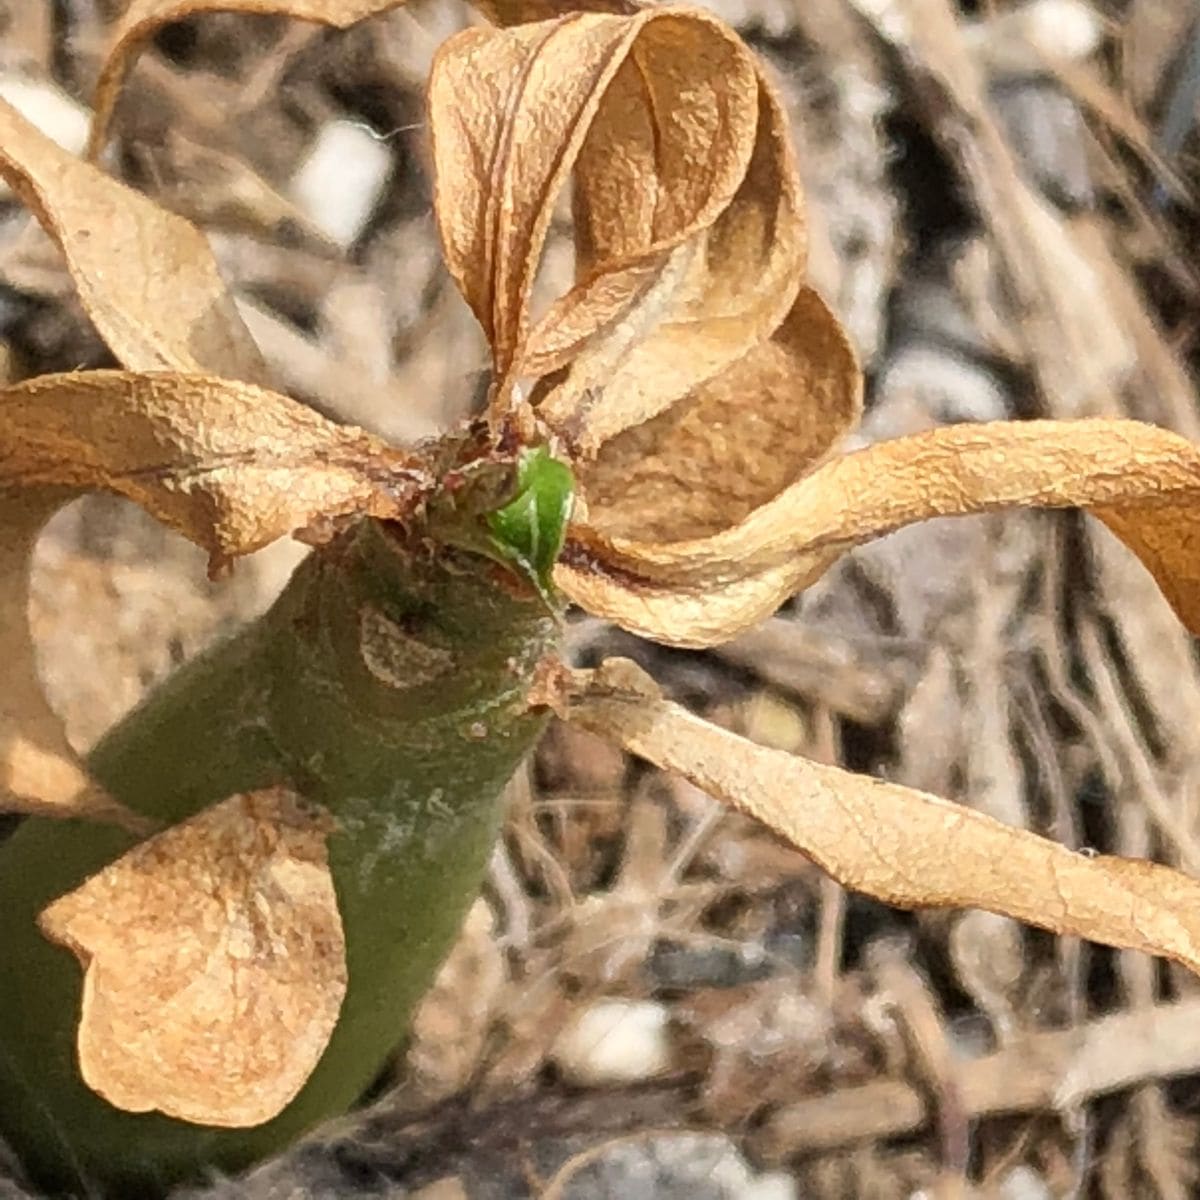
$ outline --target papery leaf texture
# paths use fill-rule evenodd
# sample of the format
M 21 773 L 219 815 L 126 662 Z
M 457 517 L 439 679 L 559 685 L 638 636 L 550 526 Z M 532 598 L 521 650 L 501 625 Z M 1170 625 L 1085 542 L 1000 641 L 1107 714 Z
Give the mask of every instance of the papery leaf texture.
M 62 249 L 82 306 L 117 359 L 129 370 L 215 373 L 250 382 L 261 382 L 264 374 L 261 358 L 222 281 L 205 237 L 189 223 L 64 150 L 0 99 L 0 176 L 4 177 Z
M 577 673 L 569 720 L 684 778 L 765 825 L 848 888 L 901 907 L 975 907 L 1006 915 L 1053 931 L 1169 957 L 1200 973 L 1200 882 L 1170 868 L 1143 860 L 1086 855 L 939 797 L 757 745 L 701 719 L 663 698 L 652 680 L 631 662 L 614 658 L 593 673 Z
M 322 808 L 306 805 L 284 788 L 232 797 L 143 842 L 42 912 L 39 923 L 46 936 L 74 952 L 85 970 L 77 1048 L 84 1081 L 116 1107 L 132 1112 L 155 1111 L 190 1122 L 225 1127 L 257 1126 L 278 1114 L 301 1088 L 322 1055 L 335 1026 L 347 985 L 344 936 L 325 843 L 334 821 Z

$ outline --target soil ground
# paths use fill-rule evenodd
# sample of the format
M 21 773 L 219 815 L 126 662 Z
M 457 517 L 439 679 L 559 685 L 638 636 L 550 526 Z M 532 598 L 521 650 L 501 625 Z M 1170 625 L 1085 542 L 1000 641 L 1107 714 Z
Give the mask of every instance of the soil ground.
M 511 817 L 485 892 L 372 1107 L 243 1180 L 214 1180 L 206 1197 L 692 1197 L 817 1200 L 958 1197 L 1175 1200 L 1195 1194 L 1200 1172 L 1200 986 L 1175 967 L 1046 935 L 982 913 L 904 914 L 845 893 L 752 824 L 580 732 L 556 726 L 512 787 Z M 850 329 L 870 381 L 863 441 L 953 421 L 1128 414 L 1198 437 L 1200 149 L 1191 76 L 1200 24 L 1193 0 L 1029 0 L 720 0 L 713 6 L 769 60 L 791 106 L 810 203 L 812 275 Z M 1071 513 L 1002 515 L 928 523 L 860 550 L 759 629 L 709 654 L 664 651 L 589 619 L 572 619 L 569 643 L 578 664 L 619 652 L 645 663 L 678 700 L 758 740 L 930 790 L 1085 849 L 1148 856 L 1200 872 L 1200 672 L 1193 646 L 1142 569 L 1100 526 Z M 205 229 L 282 388 L 328 412 L 405 442 L 429 434 L 468 413 L 485 386 L 485 344 L 440 265 L 431 217 L 421 89 L 433 49 L 471 15 L 454 0 L 424 0 L 341 34 L 263 16 L 213 15 L 168 26 L 133 72 L 116 116 L 113 170 Z M 34 614 L 48 687 L 83 748 L 177 663 L 269 602 L 301 550 L 286 545 L 257 556 L 223 586 L 204 583 L 201 556 L 119 501 L 86 500 L 56 517 L 39 550 Z M 10 379 L 111 361 L 74 301 L 58 255 L 15 204 L 0 198 L 0 368 Z M 0 0 L 0 84 L 71 133 L 93 82 L 110 6 L 105 0 Z M 544 273 L 548 292 L 570 269 L 561 228 Z

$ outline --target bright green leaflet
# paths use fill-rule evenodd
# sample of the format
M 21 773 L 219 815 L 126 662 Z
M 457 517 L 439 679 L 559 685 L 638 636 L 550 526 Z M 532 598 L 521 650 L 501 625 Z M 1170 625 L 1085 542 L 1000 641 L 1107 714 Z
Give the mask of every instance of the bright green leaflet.
M 490 531 L 489 548 L 503 561 L 517 566 L 544 598 L 548 598 L 552 587 L 552 571 L 563 546 L 574 497 L 574 477 L 569 467 L 551 456 L 545 446 L 523 451 L 517 465 L 516 496 L 502 508 L 487 514 L 486 521 Z

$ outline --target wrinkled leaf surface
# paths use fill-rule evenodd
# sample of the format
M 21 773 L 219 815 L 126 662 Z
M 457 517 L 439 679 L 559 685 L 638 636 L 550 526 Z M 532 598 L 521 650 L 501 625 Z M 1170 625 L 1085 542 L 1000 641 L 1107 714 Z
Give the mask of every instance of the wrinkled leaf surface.
M 88 1085 L 115 1106 L 130 1112 L 156 1111 L 187 1121 L 224 1127 L 251 1127 L 275 1117 L 299 1091 L 321 1057 L 334 1028 L 347 985 L 344 937 L 325 845 L 333 821 L 323 809 L 303 807 L 287 790 L 275 789 L 231 798 L 139 845 L 44 911 L 39 921 L 46 936 L 76 954 L 85 972 L 77 1048 L 81 1072 Z
M 1053 931 L 1169 957 L 1200 972 L 1200 882 L 1149 861 L 1084 855 L 945 799 L 756 745 L 700 719 L 662 698 L 652 680 L 627 660 L 610 660 L 597 673 L 581 673 L 569 719 L 687 780 L 768 826 L 846 887 L 902 907 L 976 907 L 1017 918 Z

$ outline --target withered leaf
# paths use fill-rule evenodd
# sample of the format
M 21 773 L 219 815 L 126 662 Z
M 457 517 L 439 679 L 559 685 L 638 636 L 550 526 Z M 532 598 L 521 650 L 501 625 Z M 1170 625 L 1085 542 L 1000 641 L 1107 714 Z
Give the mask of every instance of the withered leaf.
M 127 497 L 207 551 L 214 574 L 230 560 L 303 528 L 318 534 L 342 516 L 398 517 L 408 512 L 430 482 L 420 462 L 355 428 L 339 426 L 285 396 L 248 384 L 206 376 L 99 371 L 44 376 L 0 391 L 0 618 L 0 650 L 8 667 L 5 694 L 0 701 L 0 808 L 131 821 L 86 775 L 40 690 L 27 618 L 28 560 L 38 531 L 52 510 L 80 490 L 107 490 Z
M 225 1127 L 252 1127 L 276 1116 L 303 1086 L 323 1053 L 335 1026 L 347 985 L 344 936 L 325 845 L 334 821 L 323 809 L 306 807 L 287 789 L 272 789 L 233 797 L 140 844 L 72 892 L 51 904 L 38 919 L 44 935 L 77 955 L 85 971 L 77 1049 L 81 1073 L 87 1084 L 116 1107 L 133 1112 L 158 1111 L 186 1121 Z
M 508 29 L 471 29 L 447 41 L 434 62 L 429 91 L 438 219 L 448 266 L 493 345 L 497 406 L 502 412 L 518 375 L 543 376 L 569 362 L 579 377 L 562 383 L 568 394 L 553 401 L 552 423 L 587 441 L 589 421 L 618 429 L 652 415 L 747 349 L 781 319 L 797 286 L 798 192 L 778 185 L 777 159 L 788 157 L 778 114 L 747 50 L 728 28 L 698 9 L 644 9 L 629 17 L 589 12 Z M 531 330 L 528 301 L 555 201 L 573 168 L 580 282 Z M 593 404 L 592 378 L 605 379 L 604 396 Z M 746 274 L 729 275 L 738 255 L 744 256 Z M 757 137 L 765 121 L 767 150 Z M 738 287 L 753 275 L 755 287 Z
M 28 598 L 29 562 L 40 529 L 59 502 L 59 497 L 46 495 L 14 497 L 1 495 L 5 501 L 5 528 L 0 543 L 0 659 L 4 664 L 3 687 L 0 691 L 0 811 L 21 811 L 57 816 L 88 816 L 96 819 L 115 820 L 133 829 L 140 825 L 134 815 L 120 806 L 90 779 L 66 738 L 61 721 L 49 706 L 42 691 L 28 624 Z
M 223 286 L 204 238 L 188 224 L 68 154 L 6 103 L 0 100 L 0 171 L 62 248 L 83 305 L 116 355 L 133 367 L 148 370 L 207 366 L 251 378 L 261 371 L 258 353 Z M 142 441 L 143 462 L 136 464 L 112 451 L 136 402 L 113 404 L 126 389 L 109 374 L 87 383 L 84 376 L 70 376 L 67 384 L 44 381 L 0 392 L 0 515 L 4 544 L 0 566 L 0 644 L 8 670 L 0 714 L 0 807 L 67 815 L 84 815 L 136 824 L 85 773 L 40 689 L 27 619 L 28 560 L 39 529 L 55 507 L 71 497 L 71 489 L 42 489 L 34 496 L 19 497 L 13 488 L 35 482 L 122 487 L 113 472 L 126 463 L 126 495 L 144 495 L 153 482 L 146 470 L 172 464 L 167 429 Z M 192 503 L 198 520 L 205 500 L 203 492 Z M 180 512 L 189 505 L 182 495 L 169 501 Z M 208 533 L 209 550 L 216 556 L 222 549 Z M 54 468 L 39 471 L 49 456 L 57 459 Z
M 682 777 L 771 828 L 846 887 L 904 907 L 975 907 L 1010 916 L 1053 931 L 1165 956 L 1200 972 L 1200 883 L 1172 869 L 1146 861 L 1078 854 L 1032 833 L 937 797 L 759 746 L 715 726 L 662 699 L 652 681 L 631 662 L 612 659 L 593 674 L 580 672 L 569 720 Z
M 585 459 L 597 453 L 608 439 L 661 413 L 711 381 L 721 393 L 721 372 L 767 341 L 787 315 L 803 278 L 806 244 L 802 196 L 783 105 L 751 56 L 752 77 L 730 74 L 715 57 L 670 38 L 641 52 L 618 74 L 581 150 L 574 194 L 577 269 L 585 283 L 553 307 L 531 333 L 520 368 L 535 378 L 565 367 L 566 375 L 538 405 L 542 418 L 569 441 Z M 623 320 L 593 333 L 586 298 L 603 285 L 619 263 L 647 252 L 659 239 L 659 227 L 670 210 L 671 194 L 646 184 L 672 164 L 661 155 L 662 125 L 672 125 L 656 96 L 641 130 L 629 120 L 646 91 L 645 77 L 673 83 L 690 108 L 699 63 L 700 78 L 727 105 L 753 103 L 754 127 L 737 126 L 750 156 L 735 193 L 708 224 L 679 244 L 650 288 Z M 725 428 L 753 407 L 744 368 L 736 392 L 725 387 Z M 681 174 L 698 190 L 709 183 L 711 172 L 697 170 L 694 147 L 681 149 Z M 721 200 L 722 192 L 708 192 L 707 204 Z
M 61 247 L 83 307 L 118 360 L 131 370 L 212 372 L 247 381 L 260 381 L 264 373 L 258 351 L 222 282 L 205 238 L 193 226 L 63 150 L 5 102 L 0 100 L 0 172 Z
M 731 31 L 695 9 L 666 9 L 615 15 L 590 12 L 505 30 L 471 30 L 449 41 L 435 63 L 430 90 L 439 222 L 450 268 L 492 341 L 497 381 L 494 415 L 506 411 L 512 379 L 528 376 L 540 418 L 570 446 L 588 515 L 557 578 L 576 602 L 658 638 L 705 644 L 768 612 L 812 571 L 809 564 L 777 560 L 706 583 L 703 597 L 640 567 L 635 549 L 606 564 L 618 539 L 690 544 L 734 527 L 782 492 L 832 448 L 858 415 L 861 381 L 854 354 L 836 320 L 816 294 L 802 286 L 805 250 L 803 206 L 789 133 L 779 101 L 751 55 Z M 572 168 L 578 284 L 530 328 L 529 294 L 555 198 Z M 545 13 L 517 0 L 492 14 L 507 22 Z
M 288 16 L 343 29 L 363 19 L 399 6 L 405 0 L 131 0 L 112 30 L 110 44 L 98 79 L 93 101 L 94 116 L 89 140 L 88 157 L 98 156 L 106 140 L 111 117 L 123 83 L 140 50 L 162 25 L 199 13 L 219 11 Z
M 793 592 L 811 582 L 848 549 L 909 524 L 936 517 L 1032 506 L 1085 508 L 1111 528 L 1140 557 L 1188 628 L 1200 633 L 1200 448 L 1168 431 L 1134 421 L 1097 419 L 1071 422 L 1040 421 L 950 426 L 899 439 L 826 461 L 733 526 L 707 536 L 655 543 L 579 529 L 557 576 L 564 591 L 592 611 L 653 638 L 681 645 L 712 645 L 762 617 Z
M 803 288 L 781 327 L 770 338 L 665 412 L 606 441 L 595 459 L 577 464 L 577 473 L 588 498 L 588 526 L 604 535 L 667 543 L 709 536 L 739 522 L 794 482 L 796 473 L 821 460 L 857 418 L 860 405 L 860 379 L 852 352 L 835 318 L 814 291 Z
M 214 569 L 298 529 L 342 515 L 399 516 L 407 511 L 428 479 L 414 455 L 392 448 L 355 427 L 339 426 L 289 398 L 253 385 L 204 375 L 96 371 L 43 376 L 0 391 L 0 486 L 102 489 L 126 496 L 209 552 Z

